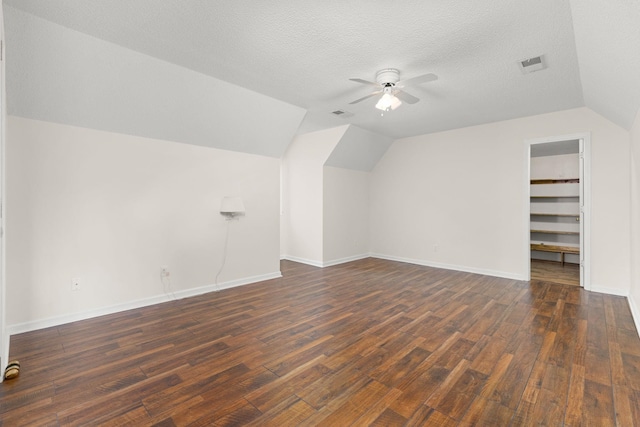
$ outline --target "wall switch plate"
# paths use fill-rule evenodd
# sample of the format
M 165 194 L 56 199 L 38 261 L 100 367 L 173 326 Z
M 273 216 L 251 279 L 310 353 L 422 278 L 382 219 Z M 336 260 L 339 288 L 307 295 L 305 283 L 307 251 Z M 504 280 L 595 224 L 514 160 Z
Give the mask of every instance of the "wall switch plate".
M 71 290 L 74 291 L 79 291 L 81 287 L 81 279 L 79 278 L 72 278 L 71 285 Z

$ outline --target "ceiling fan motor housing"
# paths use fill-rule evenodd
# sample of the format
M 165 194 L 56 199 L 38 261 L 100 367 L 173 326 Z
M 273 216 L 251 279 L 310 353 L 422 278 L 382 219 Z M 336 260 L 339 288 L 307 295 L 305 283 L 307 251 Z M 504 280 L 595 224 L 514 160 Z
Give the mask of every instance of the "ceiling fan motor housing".
M 376 82 L 384 87 L 389 87 L 389 86 L 393 87 L 399 80 L 399 71 L 396 69 L 390 68 L 381 70 L 376 73 Z

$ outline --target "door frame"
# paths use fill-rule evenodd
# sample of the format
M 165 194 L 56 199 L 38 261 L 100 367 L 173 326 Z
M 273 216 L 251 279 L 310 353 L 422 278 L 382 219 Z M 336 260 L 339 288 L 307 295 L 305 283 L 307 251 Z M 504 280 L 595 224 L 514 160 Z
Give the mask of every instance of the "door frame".
M 581 163 L 581 172 L 580 181 L 582 186 L 581 203 L 581 215 L 584 232 L 580 236 L 580 252 L 581 286 L 586 290 L 591 290 L 591 191 L 591 132 L 573 134 L 530 139 L 524 140 L 525 156 L 523 203 L 523 233 L 524 239 L 523 251 L 524 265 L 526 266 L 525 277 L 528 282 L 531 278 L 530 237 L 530 186 L 531 146 L 537 144 L 560 142 L 572 140 L 582 140 L 583 152 L 579 154 Z
M 5 232 L 6 204 L 4 199 L 6 194 L 5 187 L 5 149 L 6 111 L 5 66 L 6 48 L 5 44 L 3 11 L 2 4 L 0 4 L 0 383 L 4 378 L 4 371 L 8 363 L 10 339 L 6 323 L 6 274 L 5 259 L 6 255 L 5 238 Z

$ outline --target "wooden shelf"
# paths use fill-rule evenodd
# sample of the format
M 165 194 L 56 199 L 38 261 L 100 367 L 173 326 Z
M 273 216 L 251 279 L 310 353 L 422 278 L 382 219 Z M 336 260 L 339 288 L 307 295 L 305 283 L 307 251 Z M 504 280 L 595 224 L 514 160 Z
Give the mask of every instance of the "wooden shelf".
M 559 253 L 561 257 L 561 262 L 563 266 L 565 262 L 565 254 L 572 254 L 579 255 L 580 251 L 579 247 L 565 246 L 557 245 L 537 244 L 531 243 L 531 250 L 538 251 Z
M 534 185 L 543 184 L 556 184 L 575 183 L 579 183 L 579 178 L 568 178 L 566 179 L 540 179 L 532 180 L 531 179 L 530 184 Z
M 538 213 L 530 212 L 531 217 L 532 216 L 548 216 L 567 217 L 575 217 L 579 218 L 580 214 L 578 213 L 574 214 L 562 213 Z
M 561 252 L 573 254 L 579 254 L 580 252 L 579 247 L 570 246 L 556 245 L 543 244 L 539 244 L 531 243 L 531 250 L 543 251 L 550 252 Z
M 574 199 L 579 198 L 579 195 L 536 195 L 534 196 L 530 196 L 530 198 L 534 199 L 544 199 L 542 198 L 549 199 L 551 198 L 556 199 L 563 198 Z
M 579 235 L 579 232 L 571 231 L 564 231 L 544 230 L 537 230 L 531 229 L 530 232 L 533 233 L 558 234 L 556 235 Z

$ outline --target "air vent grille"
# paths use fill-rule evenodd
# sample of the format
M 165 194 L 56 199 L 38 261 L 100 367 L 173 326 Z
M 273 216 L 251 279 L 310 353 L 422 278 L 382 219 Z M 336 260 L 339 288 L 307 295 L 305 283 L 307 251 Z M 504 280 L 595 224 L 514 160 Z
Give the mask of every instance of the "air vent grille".
M 347 118 L 353 116 L 354 114 L 350 112 L 343 110 L 334 110 L 336 111 L 332 111 L 331 114 L 342 118 Z
M 520 69 L 524 74 L 529 73 L 541 70 L 547 68 L 544 60 L 544 56 L 540 56 L 534 57 L 518 61 L 518 65 Z

